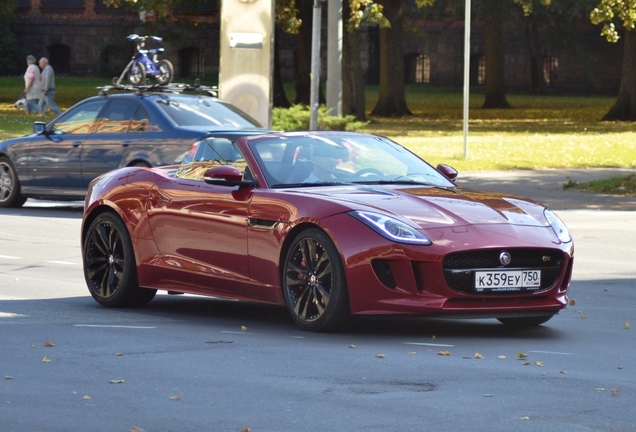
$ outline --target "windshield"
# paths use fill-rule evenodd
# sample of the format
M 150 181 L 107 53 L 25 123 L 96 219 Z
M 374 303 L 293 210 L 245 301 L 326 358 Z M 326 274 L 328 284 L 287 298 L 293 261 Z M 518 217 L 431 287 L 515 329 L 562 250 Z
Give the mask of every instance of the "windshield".
M 303 134 L 262 138 L 251 140 L 249 144 L 267 179 L 269 185 L 275 188 L 295 186 L 296 187 L 353 183 L 358 184 L 402 184 L 427 185 L 441 187 L 454 187 L 454 184 L 423 160 L 400 145 L 388 139 L 371 135 L 351 133 L 309 133 Z
M 157 104 L 178 126 L 199 127 L 204 127 L 209 129 L 246 128 L 262 128 L 260 124 L 236 107 L 230 104 L 205 96 L 201 96 L 197 98 L 181 96 L 172 96 L 168 98 L 157 100 Z

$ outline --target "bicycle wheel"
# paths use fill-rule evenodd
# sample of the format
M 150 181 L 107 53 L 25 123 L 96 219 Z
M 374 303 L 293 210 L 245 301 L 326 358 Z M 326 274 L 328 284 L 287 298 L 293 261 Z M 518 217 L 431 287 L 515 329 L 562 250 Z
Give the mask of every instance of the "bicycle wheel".
M 169 61 L 164 59 L 158 62 L 158 68 L 160 73 L 156 77 L 156 79 L 159 84 L 164 85 L 169 84 L 172 80 L 174 76 L 174 69 L 172 63 Z
M 128 75 L 129 82 L 133 85 L 139 85 L 144 83 L 146 79 L 146 69 L 143 63 L 139 62 L 135 64 L 134 63 Z

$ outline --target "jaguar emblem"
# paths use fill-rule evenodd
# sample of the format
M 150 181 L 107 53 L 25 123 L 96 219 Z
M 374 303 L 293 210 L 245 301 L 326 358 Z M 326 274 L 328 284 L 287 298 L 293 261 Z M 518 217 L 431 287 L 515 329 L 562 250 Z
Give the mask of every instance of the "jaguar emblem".
M 501 252 L 499 256 L 499 260 L 502 265 L 507 266 L 511 261 L 511 255 L 507 252 Z

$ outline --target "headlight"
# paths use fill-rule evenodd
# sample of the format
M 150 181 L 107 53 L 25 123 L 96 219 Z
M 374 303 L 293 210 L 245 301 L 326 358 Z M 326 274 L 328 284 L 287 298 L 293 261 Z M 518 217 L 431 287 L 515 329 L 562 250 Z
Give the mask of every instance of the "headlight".
M 547 220 L 555 233 L 561 242 L 566 243 L 571 242 L 572 238 L 566 226 L 560 218 L 552 211 L 548 209 L 544 209 L 544 215 Z
M 397 242 L 421 245 L 428 245 L 432 244 L 431 240 L 422 234 L 416 229 L 399 220 L 383 215 L 370 212 L 360 211 L 352 211 L 349 214 L 362 222 L 387 239 Z

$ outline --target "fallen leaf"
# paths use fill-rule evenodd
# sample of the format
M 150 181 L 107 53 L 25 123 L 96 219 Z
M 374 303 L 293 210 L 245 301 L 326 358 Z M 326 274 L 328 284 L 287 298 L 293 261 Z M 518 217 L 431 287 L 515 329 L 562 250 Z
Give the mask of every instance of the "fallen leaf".
M 241 326 L 241 330 L 244 332 L 247 331 L 247 327 L 245 326 Z
M 378 358 L 385 358 L 385 354 L 376 354 L 375 357 Z
M 125 354 L 121 353 L 117 353 L 114 355 L 118 356 L 122 356 Z
M 517 352 L 517 357 L 521 359 L 524 359 L 528 357 L 528 354 L 527 353 Z
M 623 366 L 619 365 L 618 368 L 619 370 L 623 369 Z
M 530 420 L 530 417 L 528 416 L 524 416 L 519 418 L 522 420 Z
M 109 380 L 109 383 L 114 384 L 120 384 L 125 383 L 125 380 L 121 379 L 113 379 Z
M 606 391 L 606 388 L 595 388 L 594 390 L 598 392 L 601 392 Z
M 545 366 L 545 363 L 540 361 L 536 361 L 535 363 L 536 365 L 541 367 Z
M 615 389 L 617 388 L 613 389 L 612 390 L 611 395 L 613 396 L 617 396 L 619 392 L 619 389 Z
M 506 359 L 506 356 L 505 355 L 501 355 L 497 357 L 500 359 Z
M 245 429 L 242 429 L 238 432 L 251 432 L 251 428 L 243 428 Z
M 605 293 L 606 292 L 609 292 L 609 289 L 608 288 L 604 288 Z
M 136 426 L 131 428 L 130 432 L 145 432 L 144 430 Z
M 87 395 L 86 395 L 82 397 L 82 400 L 91 400 L 91 397 Z
M 475 353 L 474 358 L 479 359 L 483 359 L 483 355 L 479 354 L 480 353 Z
M 531 364 L 527 361 L 523 362 L 522 361 L 522 365 L 527 365 Z
M 8 376 L 8 375 L 3 378 L 6 380 L 12 380 L 13 378 L 12 376 Z
M 561 369 L 560 374 L 567 374 L 568 372 L 564 370 L 562 370 Z
M 351 344 L 353 345 L 349 345 L 349 348 L 352 349 L 356 349 L 357 347 L 358 346 Z
M 625 322 L 624 325 L 625 328 L 628 329 L 630 328 L 630 324 L 629 322 Z
M 569 304 L 573 306 L 574 305 L 576 305 L 576 299 L 571 299 L 569 303 Z
M 434 334 L 432 337 L 432 340 L 435 340 L 436 338 L 436 337 Z
M 451 354 L 451 352 L 449 351 L 441 351 L 437 352 L 438 355 L 443 356 L 450 356 Z
M 494 397 L 494 394 L 484 394 L 483 397 Z
M 45 347 L 54 347 L 55 345 L 54 343 L 47 341 L 44 344 Z
M 170 400 L 172 400 L 177 401 L 181 399 L 180 396 L 176 395 L 172 396 L 171 395 Z
M 417 353 L 415 352 L 409 352 L 409 355 L 414 355 Z
M 47 363 L 51 362 L 51 359 L 50 359 L 46 357 L 45 356 L 42 360 L 42 362 Z

